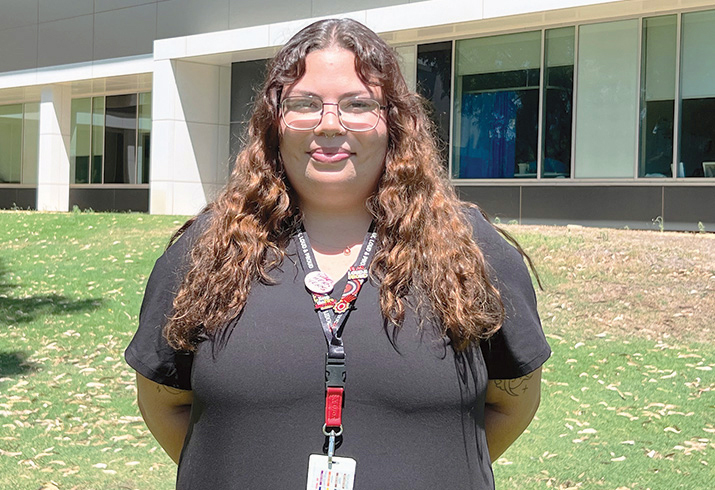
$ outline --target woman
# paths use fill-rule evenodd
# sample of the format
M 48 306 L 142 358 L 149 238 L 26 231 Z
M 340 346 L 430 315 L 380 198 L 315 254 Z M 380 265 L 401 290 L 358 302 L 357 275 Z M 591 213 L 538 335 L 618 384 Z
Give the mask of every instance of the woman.
M 125 356 L 137 373 L 138 402 L 146 423 L 163 448 L 178 464 L 177 489 L 334 488 L 336 481 L 321 481 L 340 472 L 340 488 L 389 489 L 493 489 L 491 463 L 518 437 L 532 419 L 539 402 L 540 366 L 551 354 L 540 327 L 531 280 L 519 252 L 505 242 L 480 213 L 458 201 L 444 177 L 438 149 L 419 97 L 409 92 L 392 49 L 370 30 L 352 20 L 323 20 L 300 31 L 273 59 L 250 121 L 247 143 L 222 194 L 184 227 L 156 265 L 147 285 L 138 331 Z

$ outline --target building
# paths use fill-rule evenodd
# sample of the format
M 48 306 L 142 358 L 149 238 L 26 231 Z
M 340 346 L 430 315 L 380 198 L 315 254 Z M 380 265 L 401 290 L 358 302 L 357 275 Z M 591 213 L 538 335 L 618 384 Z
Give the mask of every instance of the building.
M 319 17 L 350 16 L 379 32 L 401 55 L 407 80 L 432 101 L 451 177 L 463 197 L 481 204 L 492 216 L 528 223 L 600 225 L 651 229 L 658 220 L 669 230 L 715 229 L 715 0 L 427 0 L 364 0 L 359 11 L 347 0 L 275 0 L 264 3 L 241 0 L 0 0 L 0 206 L 63 211 L 78 208 L 146 211 L 165 214 L 191 214 L 199 210 L 227 180 L 231 156 L 237 152 L 254 87 L 260 83 L 266 59 L 297 30 Z

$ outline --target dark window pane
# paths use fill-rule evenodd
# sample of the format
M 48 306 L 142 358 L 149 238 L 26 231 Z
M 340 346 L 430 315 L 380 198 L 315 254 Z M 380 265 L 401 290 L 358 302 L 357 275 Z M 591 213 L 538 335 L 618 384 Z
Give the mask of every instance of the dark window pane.
M 105 100 L 104 96 L 92 97 L 92 158 L 90 171 L 91 179 L 91 183 L 102 183 L 102 166 L 104 150 L 104 137 L 105 115 Z
M 267 59 L 261 59 L 242 62 L 236 62 L 232 64 L 231 79 L 231 104 L 230 111 L 231 121 L 230 156 L 235 157 L 243 147 L 246 129 L 251 115 L 257 89 L 262 85 L 265 74 Z
M 104 156 L 104 183 L 126 183 L 135 184 L 137 173 L 136 162 L 137 116 L 137 94 L 106 96 L 106 106 Z
M 90 166 L 91 114 L 91 98 L 81 98 L 72 100 L 71 105 L 71 134 L 70 153 L 71 163 L 74 169 L 74 183 L 79 183 L 84 184 L 89 183 Z
M 678 177 L 715 177 L 715 138 L 715 98 L 699 98 L 682 100 L 681 123 L 680 162 L 678 173 Z
M 645 102 L 645 108 L 641 114 L 642 131 L 641 136 L 641 163 L 638 176 L 647 177 L 672 177 L 673 143 L 673 126 L 674 100 L 665 100 L 663 101 L 651 101 Z
M 679 162 L 677 172 L 677 177 L 715 177 L 715 122 L 715 57 L 712 52 L 715 41 L 715 10 L 684 13 L 682 19 L 681 93 L 682 97 L 681 105 Z
M 138 131 L 137 144 L 138 142 L 137 155 L 137 173 L 140 183 L 149 183 L 150 153 L 150 137 L 152 121 L 151 113 L 152 101 L 152 93 L 140 93 L 139 98 Z
M 643 19 L 643 49 L 641 91 L 639 172 L 638 177 L 668 177 L 672 176 L 676 66 L 677 20 L 675 15 L 670 15 Z
M 22 104 L 8 105 L 0 106 L 0 183 L 20 183 L 21 177 L 23 122 L 23 108 Z
M 449 126 L 450 122 L 451 70 L 452 46 L 451 42 L 445 42 L 428 44 L 417 46 L 417 92 L 431 102 L 431 110 L 430 117 L 437 131 L 443 151 L 443 158 L 446 166 L 448 153 L 448 144 L 450 136 Z
M 570 27 L 547 30 L 545 34 L 545 58 L 544 97 L 542 139 L 542 160 L 541 175 L 545 178 L 557 178 L 570 177 L 572 142 L 572 116 L 575 45 L 575 28 Z

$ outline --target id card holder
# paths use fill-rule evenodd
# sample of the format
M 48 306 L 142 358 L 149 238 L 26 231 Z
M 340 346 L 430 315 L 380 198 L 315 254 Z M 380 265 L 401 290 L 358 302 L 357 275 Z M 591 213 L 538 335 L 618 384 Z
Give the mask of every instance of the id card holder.
M 309 460 L 307 486 L 307 490 L 353 490 L 356 465 L 356 461 L 351 458 L 333 456 L 331 465 L 328 464 L 328 456 L 320 454 L 311 454 Z

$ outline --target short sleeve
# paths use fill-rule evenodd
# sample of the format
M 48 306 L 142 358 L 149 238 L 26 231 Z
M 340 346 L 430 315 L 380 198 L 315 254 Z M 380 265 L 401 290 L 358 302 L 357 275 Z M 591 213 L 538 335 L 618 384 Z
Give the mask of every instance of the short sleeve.
M 190 249 L 205 220 L 200 217 L 165 252 L 156 262 L 148 281 L 141 307 L 138 328 L 125 353 L 125 361 L 141 375 L 157 383 L 185 390 L 191 390 L 190 376 L 193 357 L 191 352 L 177 351 L 170 346 L 163 335 L 163 328 L 172 312 L 174 298 L 188 269 Z
M 490 379 L 511 379 L 523 376 L 533 371 L 543 364 L 551 356 L 551 350 L 546 340 L 538 314 L 536 297 L 529 272 L 520 253 L 504 239 L 502 235 L 476 211 L 470 212 L 475 238 L 481 248 L 488 266 L 490 278 L 500 292 L 505 311 L 505 318 L 501 329 L 489 339 L 481 343 L 481 348 Z

